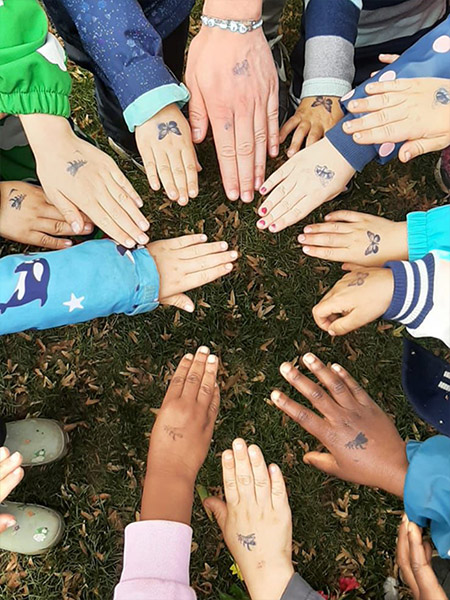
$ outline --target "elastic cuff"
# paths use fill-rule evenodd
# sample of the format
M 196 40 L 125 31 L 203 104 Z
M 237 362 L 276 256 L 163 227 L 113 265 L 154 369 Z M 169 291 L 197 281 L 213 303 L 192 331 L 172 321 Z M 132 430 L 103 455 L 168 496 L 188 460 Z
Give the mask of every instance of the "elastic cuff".
M 56 116 L 61 116 L 66 118 L 70 116 L 70 106 L 68 94 L 64 92 L 59 92 L 43 90 L 37 91 L 17 91 L 9 93 L 4 93 L 0 92 L 0 113 L 6 113 L 9 115 L 48 114 Z
M 340 98 L 349 92 L 352 88 L 351 83 L 344 80 L 331 78 L 316 78 L 314 79 L 309 79 L 304 82 L 302 87 L 301 98 L 302 99 L 306 97 L 325 96 L 334 96 Z
M 394 290 L 391 303 L 389 307 L 382 318 L 386 320 L 392 320 L 399 316 L 402 312 L 403 306 L 404 306 L 407 292 L 407 274 L 403 261 L 389 261 L 383 267 L 391 269 L 394 280 Z
M 408 250 L 409 256 L 409 260 L 412 261 L 417 260 L 425 256 L 428 252 L 427 218 L 427 212 L 412 212 L 407 215 Z
M 125 109 L 123 115 L 130 132 L 134 132 L 135 128 L 141 125 L 154 116 L 161 110 L 167 106 L 176 103 L 181 108 L 189 101 L 190 97 L 189 91 L 184 84 L 171 83 L 156 88 L 145 93 L 138 98 Z
M 356 171 L 362 172 L 366 165 L 376 158 L 377 152 L 373 145 L 361 145 L 354 142 L 352 136 L 347 134 L 343 130 L 343 124 L 347 121 L 351 120 L 355 118 L 353 114 L 348 114 L 325 134 L 330 142 Z
M 160 280 L 158 271 L 154 260 L 146 248 L 143 248 L 139 250 L 131 253 L 131 259 L 135 261 L 138 284 L 135 291 L 135 298 L 132 311 L 125 313 L 129 316 L 149 312 L 156 309 L 159 305 L 159 284 Z

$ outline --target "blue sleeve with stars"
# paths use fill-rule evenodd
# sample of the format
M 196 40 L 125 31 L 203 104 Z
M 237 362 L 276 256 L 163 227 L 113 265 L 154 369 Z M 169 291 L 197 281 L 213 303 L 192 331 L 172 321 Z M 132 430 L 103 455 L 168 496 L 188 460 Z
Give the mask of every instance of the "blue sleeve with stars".
M 159 276 L 156 266 L 147 249 L 128 250 L 110 240 L 88 241 L 77 246 L 60 251 L 6 256 L 0 260 L 0 336 L 30 329 L 44 329 L 83 322 L 117 313 L 133 315 L 153 310 L 158 306 Z
M 147 18 L 137 0 L 57 0 L 54 5 L 58 3 L 64 7 L 74 22 L 83 44 L 85 52 L 89 54 L 96 66 L 98 75 L 108 83 L 117 96 L 124 112 L 124 118 L 131 132 L 169 104 L 176 103 L 181 107 L 188 102 L 190 96 L 186 87 L 178 81 L 164 63 L 160 34 Z M 192 2 L 186 0 L 180 8 L 178 1 L 175 17 L 180 25 L 190 13 Z M 171 10 L 174 0 L 167 0 L 163 3 L 159 3 L 158 15 Z

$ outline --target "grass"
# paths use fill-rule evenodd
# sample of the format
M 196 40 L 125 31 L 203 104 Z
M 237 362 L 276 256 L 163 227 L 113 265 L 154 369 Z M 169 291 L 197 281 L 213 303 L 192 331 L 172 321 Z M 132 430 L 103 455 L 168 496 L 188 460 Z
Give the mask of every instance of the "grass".
M 273 387 L 284 387 L 277 369 L 280 364 L 310 349 L 328 361 L 339 361 L 352 372 L 395 419 L 402 436 L 420 439 L 431 434 L 431 429 L 416 418 L 403 397 L 400 380 L 402 333 L 394 327 L 380 328 L 376 323 L 334 342 L 315 326 L 310 312 L 314 304 L 340 276 L 339 266 L 304 258 L 295 241 L 300 225 L 275 236 L 257 232 L 255 206 L 229 203 L 223 194 L 212 144 L 208 141 L 198 150 L 203 169 L 200 197 L 184 209 L 170 206 L 162 194 L 150 194 L 144 177 L 124 162 L 121 166 L 146 201 L 153 239 L 203 231 L 211 238 L 225 239 L 243 254 L 233 275 L 194 293 L 198 308 L 193 316 L 162 308 L 151 314 L 130 318 L 115 316 L 84 325 L 4 337 L 0 342 L 0 390 L 3 414 L 11 419 L 29 415 L 55 418 L 64 422 L 72 440 L 70 454 L 62 461 L 47 468 L 32 468 L 11 499 L 45 504 L 64 513 L 67 529 L 61 546 L 41 559 L 5 554 L 0 557 L 1 600 L 85 600 L 110 598 L 121 571 L 123 526 L 134 520 L 139 509 L 149 433 L 171 373 L 183 353 L 206 343 L 219 355 L 222 408 L 211 451 L 198 480 L 212 492 L 221 485 L 220 454 L 237 435 L 261 445 L 268 461 L 280 463 L 288 483 L 294 519 L 294 558 L 301 573 L 318 589 L 335 592 L 339 575 L 354 575 L 363 587 L 348 598 L 380 599 L 384 579 L 394 572 L 394 550 L 401 503 L 385 494 L 328 478 L 301 463 L 304 448 L 316 442 L 265 402 Z M 430 208 L 441 197 L 433 177 L 433 155 L 405 166 L 395 162 L 384 168 L 372 164 L 358 177 L 352 195 L 316 211 L 307 222 L 318 221 L 335 206 L 349 207 L 399 220 L 410 210 Z M 238 581 L 230 572 L 232 562 L 215 525 L 209 521 L 197 500 L 193 518 L 194 540 L 191 569 L 192 583 L 200 599 L 216 599 Z M 77 70 L 72 102 L 77 122 L 106 149 L 105 140 L 95 114 L 91 77 Z M 297 18 L 292 9 L 299 1 L 291 4 L 285 17 L 289 43 L 293 42 Z M 431 342 L 428 347 L 440 352 L 440 344 Z M 271 170 L 283 162 L 282 158 L 270 165 Z M 4 246 L 3 254 L 17 248 Z

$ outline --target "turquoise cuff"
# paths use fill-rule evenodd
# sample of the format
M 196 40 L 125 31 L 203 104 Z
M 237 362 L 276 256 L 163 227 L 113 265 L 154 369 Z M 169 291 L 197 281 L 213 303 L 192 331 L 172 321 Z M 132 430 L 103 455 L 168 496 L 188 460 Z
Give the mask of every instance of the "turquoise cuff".
M 141 125 L 154 116 L 161 110 L 167 106 L 176 103 L 181 108 L 189 101 L 190 97 L 189 91 L 184 84 L 178 84 L 172 83 L 152 89 L 139 97 L 126 108 L 123 114 L 126 123 L 131 133 L 133 133 L 136 127 Z
M 408 214 L 407 215 L 407 226 L 408 250 L 409 260 L 414 261 L 419 259 L 426 255 L 429 251 L 427 231 L 427 212 L 413 212 Z
M 326 78 L 323 77 L 306 80 L 303 84 L 301 95 L 301 99 L 308 97 L 323 96 L 332 96 L 340 98 L 352 90 L 351 82 L 335 78 Z
M 129 316 L 145 313 L 155 310 L 159 305 L 159 293 L 160 277 L 155 262 L 146 248 L 143 248 L 132 253 L 131 256 L 135 263 L 138 283 L 135 290 L 135 295 L 131 312 L 125 313 Z
M 418 260 L 433 250 L 439 250 L 450 251 L 450 205 L 444 205 L 425 212 L 414 212 L 407 215 L 408 242 L 409 258 L 410 261 Z

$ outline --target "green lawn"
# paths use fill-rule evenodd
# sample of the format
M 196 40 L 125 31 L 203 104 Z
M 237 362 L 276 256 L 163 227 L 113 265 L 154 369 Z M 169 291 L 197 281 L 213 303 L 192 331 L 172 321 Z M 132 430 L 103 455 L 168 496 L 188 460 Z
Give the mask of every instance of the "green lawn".
M 207 343 L 220 356 L 221 413 L 209 456 L 198 480 L 213 492 L 221 485 L 220 454 L 237 435 L 261 445 L 268 460 L 280 463 L 288 483 L 294 518 L 294 559 L 299 570 L 316 588 L 335 592 L 339 575 L 355 575 L 363 588 L 348 598 L 381 599 L 384 579 L 394 572 L 394 550 L 401 503 L 384 494 L 327 478 L 301 463 L 304 449 L 316 443 L 266 403 L 272 388 L 284 386 L 277 367 L 309 349 L 328 361 L 341 361 L 395 419 L 402 436 L 419 439 L 432 431 L 414 416 L 403 396 L 400 381 L 402 332 L 394 327 L 381 327 L 376 323 L 334 342 L 314 325 L 310 309 L 340 276 L 340 266 L 305 258 L 295 240 L 300 224 L 275 237 L 256 230 L 256 203 L 250 206 L 228 202 L 222 191 L 213 147 L 210 140 L 198 150 L 203 167 L 200 196 L 185 209 L 170 205 L 161 194 L 149 193 L 145 177 L 125 163 L 120 164 L 145 200 L 153 239 L 200 231 L 238 247 L 242 255 L 234 275 L 194 293 L 198 308 L 193 316 L 160 307 L 155 313 L 132 318 L 113 317 L 74 327 L 4 337 L 0 342 L 0 390 L 3 414 L 12 419 L 31 415 L 63 420 L 71 434 L 71 450 L 64 460 L 48 468 L 32 468 L 11 499 L 42 503 L 63 512 L 68 527 L 62 545 L 45 557 L 32 559 L 13 555 L 0 556 L 0 599 L 64 600 L 110 598 L 121 569 L 123 527 L 135 519 L 139 507 L 149 434 L 168 381 L 182 353 Z M 353 194 L 314 213 L 307 222 L 318 221 L 335 206 L 350 207 L 399 220 L 410 210 L 428 208 L 443 198 L 433 179 L 434 155 L 404 166 L 396 162 L 384 168 L 372 164 L 357 179 Z M 193 516 L 194 540 L 191 569 L 192 583 L 200 598 L 218 599 L 220 592 L 227 592 L 237 580 L 230 572 L 232 562 L 215 524 L 211 523 L 197 500 Z M 77 72 L 72 102 L 77 122 L 105 148 L 105 140 L 96 118 L 90 76 Z M 292 43 L 296 22 L 290 10 L 286 22 Z M 18 249 L 12 245 L 3 247 L 2 254 Z M 271 171 L 284 160 L 280 159 L 270 165 Z M 428 345 L 438 351 L 438 343 Z

